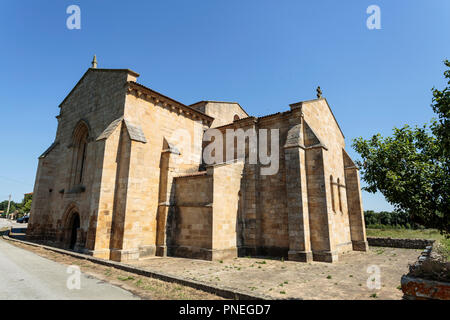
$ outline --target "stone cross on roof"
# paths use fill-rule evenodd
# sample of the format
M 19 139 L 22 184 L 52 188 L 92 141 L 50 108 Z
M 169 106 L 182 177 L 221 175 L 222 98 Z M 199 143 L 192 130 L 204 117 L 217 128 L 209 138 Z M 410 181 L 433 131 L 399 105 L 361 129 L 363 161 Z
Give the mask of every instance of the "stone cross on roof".
M 319 85 L 316 90 L 317 94 L 317 98 L 319 99 L 322 98 L 322 91 Z
M 97 68 L 97 59 L 95 54 L 91 63 L 92 64 L 92 68 Z

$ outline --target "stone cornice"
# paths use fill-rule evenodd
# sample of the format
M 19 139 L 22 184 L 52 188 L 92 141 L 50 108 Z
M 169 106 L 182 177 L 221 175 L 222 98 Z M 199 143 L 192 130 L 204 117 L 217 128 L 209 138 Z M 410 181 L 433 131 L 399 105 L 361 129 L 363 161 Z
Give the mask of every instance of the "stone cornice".
M 217 129 L 223 131 L 227 129 L 235 128 L 233 129 L 242 128 L 248 126 L 252 126 L 256 125 L 257 121 L 258 118 L 251 116 L 252 117 L 243 118 L 227 124 L 220 126 L 212 128 L 209 129 Z
M 299 148 L 303 149 L 304 150 L 308 150 L 320 148 L 324 148 L 323 149 L 328 151 L 328 150 L 327 146 L 321 143 L 319 144 L 309 146 L 305 146 L 301 144 L 291 144 L 283 146 L 284 149 Z
M 163 95 L 153 90 L 130 80 L 127 84 L 127 93 L 133 95 L 138 98 L 154 103 L 155 106 L 166 108 L 179 114 L 189 118 L 195 121 L 202 121 L 202 124 L 210 126 L 214 118 L 203 113 L 191 107 L 185 105 L 173 99 Z
M 200 172 L 187 173 L 179 175 L 174 177 L 174 179 L 190 178 L 199 177 L 208 177 L 208 175 L 207 171 L 198 171 Z
M 346 185 L 335 182 L 331 182 L 332 185 L 335 185 L 339 187 L 346 188 Z
M 319 148 L 323 148 L 323 149 L 328 151 L 328 150 L 327 146 L 321 143 L 319 144 L 313 145 L 305 147 L 305 150 L 315 149 Z
M 241 128 L 250 125 L 255 125 L 257 126 L 261 124 L 266 124 L 274 121 L 278 121 L 281 118 L 286 118 L 292 116 L 293 112 L 291 111 L 286 111 L 284 112 L 280 112 L 260 117 L 255 117 L 253 116 L 245 118 L 240 119 L 224 125 L 218 127 L 210 128 L 213 129 L 217 129 L 221 130 L 231 128 Z

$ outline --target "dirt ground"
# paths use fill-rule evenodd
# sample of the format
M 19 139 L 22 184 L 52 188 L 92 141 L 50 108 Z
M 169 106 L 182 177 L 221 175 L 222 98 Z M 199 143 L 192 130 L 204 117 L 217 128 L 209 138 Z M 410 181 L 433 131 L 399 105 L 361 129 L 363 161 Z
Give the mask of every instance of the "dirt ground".
M 401 299 L 403 294 L 400 288 L 400 279 L 408 270 L 408 264 L 415 262 L 422 250 L 376 247 L 372 247 L 369 252 L 351 252 L 340 255 L 338 262 L 332 264 L 317 262 L 305 263 L 263 258 L 246 257 L 214 262 L 209 261 L 169 257 L 156 257 L 138 261 L 128 264 L 149 270 L 194 280 L 214 285 L 236 289 L 251 294 L 262 294 L 277 299 L 319 299 L 336 300 Z M 82 271 L 99 279 L 110 282 L 147 299 L 221 299 L 220 297 L 198 290 L 183 286 L 133 274 L 110 267 L 103 266 L 84 260 L 28 245 L 11 242 L 14 244 L 47 258 L 67 265 L 74 264 L 80 266 Z M 372 289 L 367 286 L 373 284 L 373 274 L 368 272 L 370 265 L 379 267 L 381 285 L 379 289 Z
M 71 256 L 55 252 L 41 248 L 12 241 L 8 243 L 33 252 L 43 257 L 65 265 L 75 265 L 79 266 L 82 272 L 98 279 L 120 287 L 144 299 L 159 300 L 214 300 L 223 299 L 221 297 L 188 287 L 142 276 L 127 272 L 114 268 L 100 265 L 83 259 L 79 259 Z
M 340 255 L 338 262 L 332 264 L 319 262 L 305 263 L 270 259 L 266 258 L 239 258 L 216 262 L 178 258 L 154 258 L 138 261 L 131 264 L 153 271 L 163 270 L 165 274 L 170 274 L 211 284 L 239 289 L 244 292 L 263 294 L 278 299 L 343 299 L 347 300 L 386 299 L 401 299 L 403 294 L 400 288 L 400 277 L 408 271 L 408 263 L 414 263 L 422 250 L 374 247 L 368 253 L 352 252 Z M 379 267 L 381 285 L 380 289 L 370 289 L 367 283 L 371 284 L 374 277 L 366 269 L 374 265 Z

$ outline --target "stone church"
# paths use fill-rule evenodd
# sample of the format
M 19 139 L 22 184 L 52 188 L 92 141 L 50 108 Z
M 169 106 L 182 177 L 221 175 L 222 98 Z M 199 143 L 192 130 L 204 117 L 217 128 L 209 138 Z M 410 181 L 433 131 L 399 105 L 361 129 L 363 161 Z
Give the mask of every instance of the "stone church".
M 115 261 L 126 261 L 155 256 L 170 256 L 216 260 L 240 256 L 265 256 L 284 257 L 290 260 L 335 262 L 341 253 L 353 250 L 367 251 L 367 246 L 358 169 L 345 151 L 344 136 L 326 100 L 318 89 L 317 99 L 293 103 L 287 111 L 260 117 L 251 116 L 236 102 L 203 101 L 186 105 L 138 83 L 139 73 L 126 69 L 100 69 L 95 58 L 91 66 L 59 106 L 58 123 L 55 140 L 40 157 L 35 183 L 33 205 L 27 235 L 29 239 Z M 227 129 L 278 129 L 279 163 L 278 171 L 270 175 L 260 174 L 265 164 L 253 163 L 238 157 L 221 163 L 205 164 L 201 153 L 209 146 L 202 137 L 214 128 L 225 134 Z M 181 128 L 184 135 L 176 134 Z

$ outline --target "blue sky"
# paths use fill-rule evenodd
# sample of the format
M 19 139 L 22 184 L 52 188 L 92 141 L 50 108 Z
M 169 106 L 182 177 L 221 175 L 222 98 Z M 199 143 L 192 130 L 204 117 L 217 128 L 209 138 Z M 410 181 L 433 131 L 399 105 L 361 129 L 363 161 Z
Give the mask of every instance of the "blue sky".
M 0 79 L 1 133 L 0 146 L 0 202 L 11 193 L 15 201 L 21 201 L 24 193 L 32 191 L 38 162 L 37 157 L 52 143 L 56 131 L 58 106 L 90 65 L 93 54 L 97 54 L 100 68 L 129 68 L 140 73 L 139 82 L 187 104 L 203 99 L 237 101 L 251 114 L 257 116 L 287 110 L 290 103 L 315 98 L 315 87 L 320 85 L 346 137 L 347 149 L 353 158 L 358 158 L 350 146 L 352 139 L 359 136 L 368 137 L 377 132 L 388 136 L 394 126 L 422 124 L 432 117 L 430 89 L 434 86 L 441 88 L 445 85 L 442 74 L 444 70 L 443 60 L 450 57 L 450 0 L 418 1 L 409 0 L 383 1 L 377 0 L 317 1 L 207 0 L 175 1 L 1 1 L 0 8 L 0 65 L 2 72 Z M 69 30 L 66 26 L 66 8 L 73 3 L 81 7 L 81 30 Z M 381 8 L 381 30 L 370 30 L 366 27 L 367 7 L 374 4 Z M 391 208 L 381 195 L 372 195 L 363 192 L 365 209 L 384 210 Z

